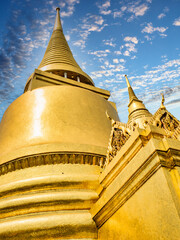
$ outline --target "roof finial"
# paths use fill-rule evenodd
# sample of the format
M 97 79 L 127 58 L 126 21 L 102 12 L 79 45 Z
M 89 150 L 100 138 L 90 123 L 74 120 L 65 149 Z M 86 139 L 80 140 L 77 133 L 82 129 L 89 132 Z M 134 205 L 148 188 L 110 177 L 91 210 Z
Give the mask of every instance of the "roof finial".
M 57 13 L 56 14 L 56 18 L 53 31 L 58 30 L 64 31 L 62 29 L 62 27 L 60 17 L 60 9 L 58 6 L 56 9 Z
M 127 85 L 129 94 L 129 99 L 130 103 L 133 99 L 138 99 L 135 94 L 131 86 L 127 77 L 127 75 L 125 75 Z
M 161 109 L 165 108 L 164 104 L 165 100 L 164 95 L 165 94 L 161 93 L 162 97 L 161 106 L 160 107 Z

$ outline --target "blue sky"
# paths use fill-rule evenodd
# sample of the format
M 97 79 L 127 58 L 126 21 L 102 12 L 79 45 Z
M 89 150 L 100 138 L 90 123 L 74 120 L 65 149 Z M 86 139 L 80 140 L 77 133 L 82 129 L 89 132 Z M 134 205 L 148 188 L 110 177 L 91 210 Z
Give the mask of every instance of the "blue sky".
M 57 6 L 61 7 L 61 17 L 65 36 L 76 60 L 83 70 L 91 76 L 97 87 L 108 89 L 111 93 L 111 98 L 117 105 L 119 115 L 122 122 L 127 122 L 128 112 L 128 94 L 124 76 L 126 73 L 136 94 L 145 104 L 152 114 L 160 107 L 161 99 L 161 93 L 165 94 L 165 104 L 168 110 L 180 120 L 180 48 L 179 44 L 180 40 L 180 0 L 139 0 L 135 1 L 105 0 L 101 1 L 95 0 L 37 0 L 0 0 L 0 58 L 0 119 L 10 103 L 22 94 L 27 79 L 41 61 L 53 29 Z

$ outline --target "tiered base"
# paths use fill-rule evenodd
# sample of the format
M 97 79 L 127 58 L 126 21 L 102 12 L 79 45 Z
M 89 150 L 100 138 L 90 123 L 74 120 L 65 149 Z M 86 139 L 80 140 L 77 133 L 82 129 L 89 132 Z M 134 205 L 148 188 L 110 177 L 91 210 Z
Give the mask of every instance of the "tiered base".
M 97 239 L 97 231 L 96 226 L 89 212 L 90 207 L 97 201 L 98 195 L 95 191 L 98 187 L 98 179 L 100 172 L 100 167 L 98 166 L 85 164 L 51 164 L 53 165 L 36 166 L 18 170 L 0 176 L 0 239 L 14 239 L 12 240 L 29 239 L 72 239 L 84 239 L 88 240 Z

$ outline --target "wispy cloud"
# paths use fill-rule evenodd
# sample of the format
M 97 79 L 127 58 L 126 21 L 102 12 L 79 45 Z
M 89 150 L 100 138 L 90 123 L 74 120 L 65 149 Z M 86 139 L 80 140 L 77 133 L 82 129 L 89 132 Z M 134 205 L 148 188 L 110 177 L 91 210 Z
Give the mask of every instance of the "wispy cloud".
M 113 63 L 119 63 L 119 59 L 113 59 Z
M 113 52 L 117 55 L 121 55 L 122 53 L 122 52 L 118 50 L 119 51 L 115 51 Z
M 152 34 L 155 32 L 158 32 L 159 33 L 161 37 L 166 37 L 167 35 L 165 33 L 168 28 L 169 27 L 153 27 L 152 23 L 150 22 L 151 23 L 147 23 L 147 24 L 143 29 L 141 32 L 143 33 Z M 147 40 L 149 40 L 148 38 Z
M 148 9 L 148 8 L 147 4 L 143 3 L 145 4 L 142 4 L 138 6 L 132 5 L 129 10 L 129 12 L 135 13 L 133 14 L 136 16 L 143 16 Z
M 72 14 L 73 16 L 73 14 L 75 10 L 75 5 L 80 3 L 80 0 L 69 0 L 63 1 L 61 0 L 60 3 L 61 8 L 65 9 L 67 10 L 64 10 L 61 12 L 61 16 L 64 17 L 70 17 Z
M 169 10 L 169 8 L 167 7 L 165 7 L 162 12 L 162 14 L 161 12 L 158 16 L 158 19 L 160 19 L 164 18 Z
M 163 13 L 162 13 L 158 15 L 158 19 L 161 19 L 165 17 L 166 15 Z
M 127 5 L 121 5 L 121 6 L 120 10 L 115 10 L 113 13 L 113 17 L 116 18 L 120 17 L 119 18 L 123 17 L 129 22 L 134 21 L 132 20 L 138 17 L 144 16 L 148 9 L 149 9 L 149 5 L 151 4 L 151 1 L 149 1 L 143 2 L 139 0 L 140 1 L 134 1 L 127 3 L 125 4 Z
M 119 52 L 121 53 L 125 56 L 127 57 L 131 56 L 131 53 L 133 53 L 137 52 L 137 50 L 135 46 L 138 44 L 138 39 L 135 37 L 126 36 L 125 38 L 124 36 L 124 40 L 125 44 L 122 44 L 120 48 L 121 51 Z M 135 59 L 136 56 L 132 56 L 134 57 L 131 57 L 131 59 Z M 117 55 L 117 52 L 116 53 Z
M 113 42 L 116 41 L 112 38 L 110 39 L 103 40 L 104 45 L 111 46 L 111 47 L 115 47 L 116 45 L 117 44 Z
M 115 78 L 117 81 L 117 77 L 116 75 L 120 72 L 124 71 L 125 68 L 124 65 L 120 64 L 119 61 L 115 60 L 115 62 L 113 61 L 115 64 L 115 65 L 111 63 L 110 63 L 107 59 L 101 67 L 102 70 L 95 71 L 91 72 L 91 77 L 94 79 L 105 77 L 113 77 L 114 81 L 113 81 L 115 84 Z M 107 84 L 106 87 L 109 87 Z M 108 81 L 104 82 L 107 83 L 107 82 Z M 112 84 L 112 81 L 111 82 Z
M 138 39 L 135 37 L 130 37 L 128 36 L 124 38 L 124 41 L 129 42 L 131 42 L 135 44 L 138 44 Z
M 102 57 L 106 57 L 110 52 L 110 50 L 108 49 L 104 49 L 106 50 L 91 51 L 88 51 L 88 54 L 92 55 L 96 55 L 94 56 L 101 58 Z
M 125 56 L 130 56 L 130 52 L 126 50 L 123 54 Z
M 97 5 L 99 9 L 100 14 L 104 15 L 108 15 L 111 14 L 111 10 L 109 9 L 111 5 L 110 0 L 105 0 L 104 2 L 100 4 L 101 3 L 97 3 Z
M 87 14 L 82 20 L 82 23 L 78 25 L 77 29 L 74 29 L 74 31 L 79 32 L 81 39 L 78 40 L 73 43 L 73 45 L 78 46 L 82 48 L 85 48 L 85 45 L 89 35 L 92 33 L 90 32 L 100 32 L 108 25 L 104 23 L 104 20 L 102 16 L 96 15 Z

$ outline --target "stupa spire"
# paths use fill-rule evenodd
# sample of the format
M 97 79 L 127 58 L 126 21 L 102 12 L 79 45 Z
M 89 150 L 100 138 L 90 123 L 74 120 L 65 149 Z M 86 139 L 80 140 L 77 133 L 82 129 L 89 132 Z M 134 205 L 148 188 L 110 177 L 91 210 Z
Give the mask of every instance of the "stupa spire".
M 142 101 L 137 98 L 133 90 L 127 77 L 127 75 L 125 75 L 127 85 L 128 89 L 129 97 L 128 112 L 129 110 L 128 123 L 130 124 L 139 123 L 137 124 L 141 127 L 144 127 L 144 123 L 147 122 L 148 119 L 151 118 L 152 115 L 151 114 L 146 108 Z
M 135 94 L 133 90 L 127 77 L 127 75 L 125 75 L 127 86 L 128 87 L 129 99 L 130 103 L 132 100 L 133 99 L 137 99 L 138 101 L 138 99 Z
M 91 78 L 84 72 L 82 70 L 75 60 L 66 40 L 64 35 L 60 18 L 60 8 L 56 7 L 56 17 L 53 32 L 51 36 L 50 40 L 43 58 L 38 68 L 39 69 L 43 71 L 51 72 L 52 73 L 72 80 L 78 81 L 92 85 L 94 85 L 94 84 Z
M 56 9 L 56 12 L 57 10 L 55 22 L 54 26 L 53 31 L 57 30 L 61 30 L 62 32 L 62 27 L 60 17 L 60 9 L 58 6 Z

